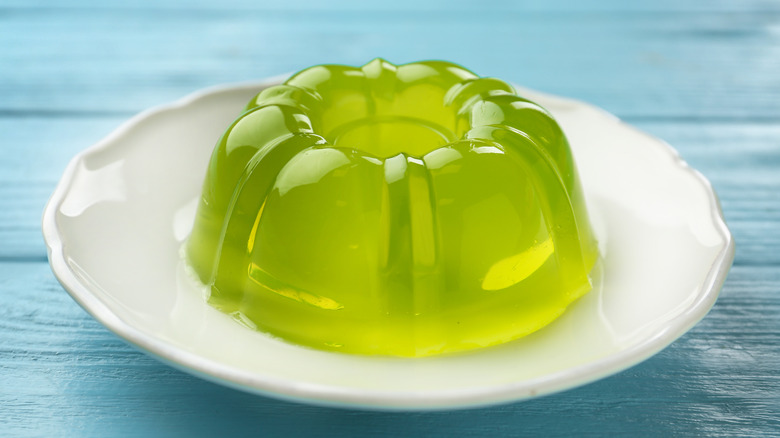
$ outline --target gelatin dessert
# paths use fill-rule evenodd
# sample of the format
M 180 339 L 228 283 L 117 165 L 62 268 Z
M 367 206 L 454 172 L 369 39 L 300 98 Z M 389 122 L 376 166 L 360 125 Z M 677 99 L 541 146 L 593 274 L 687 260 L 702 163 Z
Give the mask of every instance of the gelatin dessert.
M 547 110 L 517 95 L 513 87 L 499 80 L 479 77 L 459 65 L 440 61 L 417 62 L 398 66 L 377 58 L 361 68 L 336 65 L 315 66 L 295 74 L 283 84 L 267 88 L 254 97 L 216 145 L 207 172 L 194 227 L 185 247 L 186 259 L 202 282 L 210 287 L 209 303 L 249 326 L 294 343 L 317 348 L 363 354 L 415 357 L 462 351 L 507 342 L 537 331 L 561 315 L 568 305 L 591 289 L 589 274 L 599 256 L 567 139 Z

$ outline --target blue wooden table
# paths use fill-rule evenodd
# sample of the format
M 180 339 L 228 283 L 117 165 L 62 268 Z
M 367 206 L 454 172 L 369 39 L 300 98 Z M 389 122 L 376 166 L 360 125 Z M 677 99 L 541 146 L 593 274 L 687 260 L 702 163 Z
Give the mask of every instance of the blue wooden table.
M 0 436 L 144 436 L 148 435 L 375 436 L 635 436 L 780 436 L 780 2 L 696 0 L 474 2 L 402 0 L 389 2 L 191 1 L 185 6 L 172 0 L 116 3 L 85 0 L 0 0 Z M 179 372 L 131 348 L 88 316 L 65 292 L 50 272 L 39 225 L 42 209 L 71 156 L 102 138 L 128 117 L 148 107 L 173 100 L 205 86 L 270 76 L 320 63 L 362 64 L 379 55 L 397 64 L 431 57 L 456 61 L 483 75 L 497 76 L 531 88 L 588 101 L 673 144 L 689 162 L 713 182 L 737 242 L 736 260 L 717 304 L 700 324 L 657 356 L 626 371 L 587 386 L 531 401 L 475 410 L 427 413 L 380 413 L 323 408 L 277 401 L 228 389 Z

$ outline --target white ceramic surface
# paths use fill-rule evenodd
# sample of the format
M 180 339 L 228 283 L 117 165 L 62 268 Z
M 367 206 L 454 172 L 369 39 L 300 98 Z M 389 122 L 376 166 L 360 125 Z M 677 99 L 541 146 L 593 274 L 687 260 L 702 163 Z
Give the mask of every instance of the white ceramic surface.
M 664 348 L 698 322 L 714 304 L 734 256 L 734 245 L 712 188 L 700 174 L 688 167 L 668 145 L 587 104 L 520 89 L 521 94 L 541 103 L 555 115 L 571 142 L 604 259 L 595 290 L 573 305 L 561 318 L 539 332 L 515 342 L 466 354 L 417 359 L 367 357 L 318 351 L 289 344 L 245 328 L 206 304 L 201 291 L 185 272 L 177 251 L 189 232 L 210 152 L 220 135 L 252 95 L 280 78 L 207 89 L 177 102 L 139 114 L 96 145 L 74 157 L 44 212 L 43 228 L 53 272 L 73 298 L 106 327 L 139 348 L 182 370 L 226 385 L 279 398 L 322 404 L 379 409 L 439 409 L 484 405 L 529 398 L 581 385 L 630 367 Z

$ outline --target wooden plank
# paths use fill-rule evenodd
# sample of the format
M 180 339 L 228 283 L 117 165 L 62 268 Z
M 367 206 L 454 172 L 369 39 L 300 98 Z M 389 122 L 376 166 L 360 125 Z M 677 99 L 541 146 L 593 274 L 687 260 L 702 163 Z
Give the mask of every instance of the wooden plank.
M 482 74 L 508 79 L 529 87 L 590 101 L 624 117 L 735 120 L 780 121 L 780 34 L 774 29 L 779 13 L 767 3 L 754 3 L 767 9 L 754 12 L 666 12 L 654 14 L 628 10 L 622 13 L 524 11 L 503 3 L 499 8 L 470 11 L 424 9 L 412 14 L 402 9 L 391 12 L 307 8 L 291 11 L 258 8 L 181 11 L 172 7 L 151 13 L 157 3 L 148 2 L 145 9 L 125 8 L 52 9 L 32 8 L 0 10 L 0 63 L 11 67 L 0 69 L 0 110 L 5 114 L 36 112 L 135 112 L 209 85 L 265 77 L 325 62 L 361 65 L 379 54 L 397 63 L 439 57 L 459 62 Z
M 653 435 L 759 436 L 779 431 L 780 408 L 776 396 L 780 390 L 777 371 L 780 366 L 780 300 L 777 294 L 780 278 L 777 267 L 735 266 L 718 302 L 709 315 L 688 334 L 646 362 L 610 378 L 565 393 L 491 409 L 434 413 L 377 413 L 320 408 L 276 401 L 224 388 L 181 373 L 132 349 L 89 317 L 57 284 L 45 263 L 0 263 L 0 407 L 0 430 L 9 436 L 40 435 L 99 434 L 109 429 L 118 436 L 162 433 L 222 435 L 255 429 L 272 436 L 283 434 L 341 437 L 371 430 L 372 436 L 449 436 L 466 434 L 513 435 L 641 436 L 652 430 Z
M 724 12 L 771 11 L 780 9 L 780 5 L 771 0 L 743 0 L 737 4 L 728 0 L 690 0 L 683 2 L 672 0 L 658 0 L 650 2 L 627 2 L 619 0 L 582 1 L 572 0 L 561 0 L 521 3 L 505 0 L 491 1 L 488 5 L 465 0 L 432 0 L 424 2 L 413 0 L 398 0 L 392 3 L 376 2 L 367 2 L 359 0 L 343 0 L 335 2 L 321 2 L 309 0 L 303 0 L 292 3 L 279 0 L 260 2 L 249 0 L 233 0 L 229 2 L 216 2 L 205 0 L 189 1 L 185 3 L 175 0 L 147 0 L 117 3 L 94 0 L 72 0 L 65 3 L 55 0 L 6 0 L 0 7 L 7 9 L 36 10 L 93 9 L 159 11 L 171 10 L 187 12 L 198 11 L 245 10 L 269 12 L 282 10 L 286 11 L 329 10 L 354 11 L 434 11 L 443 13 L 449 11 L 465 12 L 491 10 L 506 10 L 537 11 L 564 13 L 601 12 L 615 15 L 625 11 L 638 12 L 675 11 L 704 12 L 713 11 Z

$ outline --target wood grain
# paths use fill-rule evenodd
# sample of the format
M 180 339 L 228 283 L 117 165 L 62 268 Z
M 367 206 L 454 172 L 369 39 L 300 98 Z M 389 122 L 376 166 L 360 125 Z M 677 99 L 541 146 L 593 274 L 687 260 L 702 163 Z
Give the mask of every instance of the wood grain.
M 0 69 L 0 110 L 8 113 L 41 110 L 64 113 L 136 112 L 212 84 L 251 79 L 297 70 L 316 62 L 362 64 L 379 55 L 398 63 L 427 58 L 443 58 L 466 64 L 481 74 L 501 77 L 534 88 L 589 101 L 623 117 L 745 120 L 755 118 L 780 121 L 780 47 L 774 26 L 780 14 L 777 10 L 750 13 L 673 10 L 663 12 L 555 10 L 450 10 L 346 11 L 342 8 L 289 10 L 235 9 L 191 9 L 82 8 L 0 10 L 0 26 L 7 35 L 8 44 L 0 45 L 0 64 L 21 67 Z
M 35 1 L 0 1 L 0 436 L 144 436 L 148 435 L 375 436 L 780 436 L 780 55 L 780 3 L 772 1 L 645 1 L 467 2 L 463 1 L 321 2 L 196 1 L 184 3 L 169 0 L 111 3 L 85 0 Z M 476 410 L 428 413 L 381 413 L 321 408 L 278 401 L 232 390 L 186 375 L 137 352 L 92 319 L 66 294 L 50 272 L 39 226 L 42 210 L 69 159 L 140 110 L 178 98 L 204 86 L 269 76 L 323 62 L 362 64 L 377 55 L 398 62 L 440 57 L 465 64 L 482 74 L 501 77 L 535 89 L 582 99 L 600 106 L 676 147 L 684 158 L 714 184 L 737 244 L 736 261 L 714 309 L 696 327 L 662 352 L 638 366 L 585 387 L 526 402 Z

